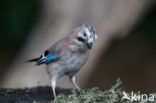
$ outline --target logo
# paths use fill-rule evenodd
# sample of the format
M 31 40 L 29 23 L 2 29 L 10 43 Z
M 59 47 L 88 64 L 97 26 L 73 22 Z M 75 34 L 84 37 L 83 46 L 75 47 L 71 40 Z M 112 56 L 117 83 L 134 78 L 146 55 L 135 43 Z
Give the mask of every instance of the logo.
M 123 91 L 123 96 L 121 100 L 121 101 L 125 100 L 133 102 L 135 101 L 144 102 L 154 102 L 155 98 L 153 94 L 141 94 L 140 92 L 136 93 L 133 92 L 133 91 L 129 94 Z

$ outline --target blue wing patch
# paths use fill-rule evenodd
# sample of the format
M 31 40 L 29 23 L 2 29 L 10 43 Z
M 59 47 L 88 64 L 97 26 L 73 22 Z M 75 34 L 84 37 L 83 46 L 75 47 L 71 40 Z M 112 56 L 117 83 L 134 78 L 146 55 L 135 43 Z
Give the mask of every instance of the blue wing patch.
M 49 63 L 59 58 L 61 56 L 58 54 L 51 55 L 53 54 L 49 54 L 42 60 L 46 63 Z
M 46 64 L 50 63 L 60 58 L 61 55 L 59 54 L 46 54 L 48 55 L 42 54 L 41 58 L 37 61 L 37 63 L 38 65 L 46 63 L 44 64 Z
M 60 54 L 54 54 L 50 53 L 47 49 L 40 57 L 35 58 L 25 61 L 28 62 L 36 62 L 36 65 L 45 64 L 47 64 L 55 61 L 59 59 L 61 56 Z

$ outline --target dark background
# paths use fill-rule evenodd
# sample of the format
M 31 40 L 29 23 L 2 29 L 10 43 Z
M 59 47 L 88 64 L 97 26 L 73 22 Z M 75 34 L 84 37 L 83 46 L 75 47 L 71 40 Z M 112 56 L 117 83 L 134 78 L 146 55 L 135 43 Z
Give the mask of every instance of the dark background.
M 133 24 L 126 24 L 131 26 L 121 26 L 120 31 L 110 32 L 110 35 L 116 35 L 108 39 L 109 43 L 105 45 L 101 44 L 99 45 L 102 51 L 97 55 L 96 59 L 92 68 L 94 68 L 88 77 L 88 79 L 83 83 L 82 83 L 85 88 L 96 86 L 104 89 L 108 89 L 119 76 L 123 82 L 123 87 L 130 91 L 135 90 L 133 91 L 152 92 L 156 92 L 156 81 L 155 83 L 156 75 L 156 15 L 156 8 L 155 3 L 149 1 L 148 5 L 143 5 L 144 9 L 138 13 L 143 14 L 138 17 Z M 45 2 L 50 2 L 47 0 L 43 1 L 39 0 L 12 0 L 14 1 L 8 0 L 0 1 L 1 12 L 0 15 L 0 58 L 1 56 L 0 63 L 0 79 L 2 83 L 7 79 L 4 79 L 6 74 L 17 59 L 18 56 L 25 47 L 25 46 L 29 41 L 34 33 L 32 32 L 37 25 L 43 25 L 40 22 L 42 15 L 47 16 L 51 15 L 50 16 L 50 26 L 55 30 L 55 26 L 60 19 L 63 21 L 62 15 L 67 15 L 71 12 L 68 8 L 67 13 L 56 11 L 61 8 L 58 8 L 64 5 L 61 0 L 60 2 L 56 3 L 56 1 L 51 1 L 50 8 L 55 4 L 54 9 L 46 13 L 50 15 L 45 15 L 44 15 L 44 11 L 49 11 L 46 7 Z M 93 19 L 87 20 L 88 14 L 84 15 L 81 15 L 81 12 L 88 13 L 87 10 L 91 9 L 86 6 L 82 6 L 86 12 L 80 10 L 79 12 L 80 18 L 74 17 L 72 21 L 76 21 L 71 23 L 72 27 L 76 26 L 83 23 L 89 23 L 96 26 L 97 30 L 99 34 L 103 35 L 104 30 L 101 28 L 106 28 L 102 24 L 96 23 L 91 20 Z M 103 13 L 108 14 L 114 10 L 112 5 L 112 7 L 106 7 L 110 9 L 98 11 Z M 122 34 L 122 30 L 127 30 L 123 37 L 118 36 Z M 103 22 L 103 24 L 106 22 L 105 18 L 99 20 L 99 22 Z M 41 43 L 47 40 L 44 38 L 39 38 Z M 83 3 L 80 5 L 90 5 L 81 1 Z M 95 18 L 95 19 L 99 19 L 97 13 Z M 127 6 L 123 3 L 122 7 L 123 5 L 126 9 Z M 89 13 L 96 12 L 91 10 Z M 119 2 L 124 2 L 121 0 L 117 1 Z M 50 34 L 53 36 L 58 34 Z M 112 3 L 117 3 L 112 0 Z M 7 77 L 12 78 L 11 75 L 8 77 L 8 74 Z M 122 11 L 117 12 L 124 12 L 123 8 Z M 140 7 L 135 9 L 141 9 Z M 41 34 L 45 36 L 45 33 Z M 95 7 L 99 5 L 95 5 L 94 9 Z M 135 6 L 137 7 L 137 3 Z M 132 17 L 135 15 L 131 15 Z M 103 43 L 102 41 L 99 43 Z M 103 36 L 99 37 L 102 38 Z M 37 31 L 37 29 L 34 30 Z

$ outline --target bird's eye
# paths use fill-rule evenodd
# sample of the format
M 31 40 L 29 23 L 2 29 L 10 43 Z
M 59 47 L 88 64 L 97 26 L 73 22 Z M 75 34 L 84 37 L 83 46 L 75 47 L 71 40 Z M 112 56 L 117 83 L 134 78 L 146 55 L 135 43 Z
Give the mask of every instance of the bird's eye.
M 85 33 L 82 34 L 86 37 L 88 35 Z

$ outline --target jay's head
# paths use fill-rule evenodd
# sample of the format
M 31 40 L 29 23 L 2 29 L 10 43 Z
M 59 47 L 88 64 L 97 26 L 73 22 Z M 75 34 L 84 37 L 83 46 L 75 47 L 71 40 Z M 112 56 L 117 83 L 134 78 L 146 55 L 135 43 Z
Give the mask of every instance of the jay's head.
M 82 26 L 78 27 L 74 30 L 72 34 L 75 34 L 73 35 L 72 36 L 74 40 L 74 44 L 80 47 L 84 47 L 82 48 L 87 47 L 89 49 L 91 49 L 95 40 L 97 39 L 97 35 L 95 31 L 95 30 L 96 29 L 91 26 L 84 24 Z

